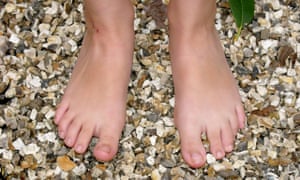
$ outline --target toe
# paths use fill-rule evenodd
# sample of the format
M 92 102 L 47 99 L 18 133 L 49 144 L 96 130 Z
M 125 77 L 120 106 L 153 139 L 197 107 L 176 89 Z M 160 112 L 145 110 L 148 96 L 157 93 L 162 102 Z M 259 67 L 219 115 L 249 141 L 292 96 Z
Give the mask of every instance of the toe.
M 84 153 L 86 150 L 91 139 L 93 135 L 93 127 L 89 126 L 90 125 L 86 125 L 82 127 L 78 136 L 76 143 L 74 147 L 76 152 L 79 153 Z
M 233 135 L 235 137 L 237 133 L 240 128 L 240 126 L 238 118 L 236 115 L 236 114 L 233 113 L 233 115 L 230 119 L 229 124 L 231 126 L 227 127 L 230 128 Z
M 75 143 L 78 140 L 76 140 L 80 131 L 82 125 L 79 120 L 74 119 L 70 125 L 68 127 L 66 135 L 64 139 L 65 144 L 70 147 L 73 147 Z
M 246 117 L 244 109 L 242 105 L 240 105 L 236 107 L 236 112 L 238 119 L 239 124 L 239 128 L 241 129 L 245 127 L 246 119 Z
M 73 117 L 72 113 L 68 112 L 66 112 L 62 118 L 62 119 L 63 120 L 59 121 L 58 128 L 60 138 L 64 139 L 66 136 L 69 125 L 72 123 L 74 116 Z
M 67 110 L 68 110 L 68 103 L 67 105 L 66 101 L 62 101 L 58 106 L 56 112 L 55 111 L 55 116 L 54 120 L 55 124 L 59 124 L 59 123 Z
M 117 152 L 118 146 L 118 142 L 120 137 L 113 131 L 103 130 L 105 131 L 100 132 L 99 141 L 97 145 L 96 145 L 93 153 L 97 160 L 102 161 L 109 161 L 114 157 Z
M 215 156 L 216 159 L 220 159 L 224 157 L 225 155 L 224 149 L 223 148 L 223 144 L 221 138 L 221 128 L 218 128 L 214 127 L 212 128 L 208 128 L 207 130 L 207 134 L 210 144 L 210 149 L 211 153 Z
M 233 131 L 229 122 L 225 124 L 224 124 L 223 128 L 221 130 L 221 136 L 223 147 L 223 148 L 225 151 L 226 152 L 231 152 L 233 150 L 234 136 L 233 132 L 231 131 Z
M 204 165 L 206 161 L 206 153 L 201 140 L 201 132 L 196 130 L 194 131 L 189 130 L 185 129 L 179 129 L 180 136 L 181 140 L 181 149 L 182 155 L 184 159 L 188 165 L 194 168 L 198 168 Z

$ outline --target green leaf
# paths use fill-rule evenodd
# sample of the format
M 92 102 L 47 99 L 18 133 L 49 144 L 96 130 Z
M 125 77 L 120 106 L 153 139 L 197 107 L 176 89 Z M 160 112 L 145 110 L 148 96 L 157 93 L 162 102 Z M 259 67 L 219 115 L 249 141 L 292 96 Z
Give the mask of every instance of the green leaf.
M 242 28 L 245 24 L 250 23 L 254 15 L 254 4 L 255 4 L 254 0 L 229 0 L 230 7 L 232 11 L 234 17 L 238 30 L 238 36 L 240 33 Z

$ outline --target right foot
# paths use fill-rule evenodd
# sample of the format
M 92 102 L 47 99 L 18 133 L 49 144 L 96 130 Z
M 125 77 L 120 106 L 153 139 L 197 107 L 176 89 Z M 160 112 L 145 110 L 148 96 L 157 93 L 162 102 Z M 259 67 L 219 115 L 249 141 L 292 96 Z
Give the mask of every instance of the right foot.
M 133 30 L 131 30 L 131 23 L 127 23 L 128 31 L 119 29 L 110 33 L 102 32 L 94 28 L 88 28 L 84 40 L 79 56 L 78 61 L 75 67 L 70 81 L 61 102 L 56 111 L 55 122 L 58 126 L 59 135 L 64 141 L 66 145 L 73 148 L 77 153 L 84 153 L 87 149 L 91 139 L 94 136 L 100 138 L 94 149 L 94 155 L 98 161 L 108 161 L 112 159 L 117 152 L 119 139 L 125 122 L 125 117 L 127 93 L 127 89 L 130 75 L 133 46 Z

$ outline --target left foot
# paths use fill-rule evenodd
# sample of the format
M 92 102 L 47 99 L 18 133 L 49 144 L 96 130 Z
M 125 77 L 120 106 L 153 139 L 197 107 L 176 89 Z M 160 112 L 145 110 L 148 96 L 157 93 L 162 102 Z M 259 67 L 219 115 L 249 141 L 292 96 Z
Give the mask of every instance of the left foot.
M 170 29 L 170 50 L 172 62 L 173 76 L 175 87 L 175 96 L 176 102 L 174 118 L 175 124 L 179 132 L 181 140 L 181 149 L 184 160 L 193 168 L 197 168 L 203 166 L 206 160 L 206 152 L 201 140 L 201 135 L 206 132 L 210 145 L 210 150 L 216 159 L 220 159 L 224 157 L 226 152 L 231 152 L 234 147 L 234 139 L 239 129 L 244 127 L 245 120 L 245 116 L 239 93 L 234 79 L 226 60 L 216 31 L 214 26 L 204 26 L 194 31 L 189 31 L 187 27 L 185 33 L 175 24 L 169 23 Z

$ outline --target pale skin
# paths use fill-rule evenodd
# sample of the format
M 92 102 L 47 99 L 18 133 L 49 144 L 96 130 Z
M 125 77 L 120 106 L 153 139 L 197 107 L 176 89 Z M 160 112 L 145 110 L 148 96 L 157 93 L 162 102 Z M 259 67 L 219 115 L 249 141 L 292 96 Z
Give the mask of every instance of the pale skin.
M 214 21 L 216 8 L 215 1 L 199 0 L 172 0 L 168 6 L 168 12 L 170 43 L 170 49 L 176 101 L 174 117 L 175 124 L 179 132 L 181 141 L 181 153 L 186 163 L 193 168 L 204 166 L 206 159 L 206 152 L 201 140 L 201 135 L 206 132 L 210 145 L 210 152 L 218 159 L 224 158 L 226 152 L 231 152 L 234 147 L 234 139 L 239 129 L 243 128 L 245 123 L 245 116 L 243 108 L 235 81 L 225 59 L 221 45 L 214 26 Z M 130 0 L 85 0 L 86 32 L 83 45 L 70 81 L 60 104 L 56 112 L 55 122 L 58 126 L 59 135 L 64 141 L 66 145 L 73 148 L 78 154 L 86 151 L 92 137 L 94 136 L 99 138 L 98 142 L 93 151 L 95 158 L 100 161 L 110 161 L 116 155 L 120 136 L 125 123 L 126 98 L 132 60 L 134 36 L 133 26 L 134 12 Z

